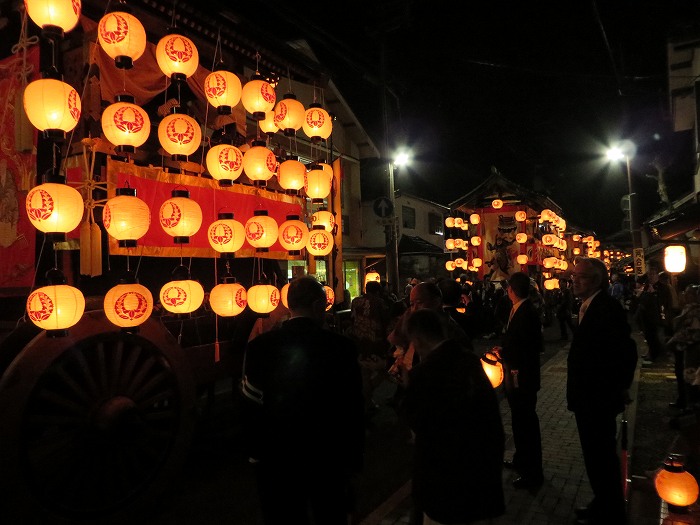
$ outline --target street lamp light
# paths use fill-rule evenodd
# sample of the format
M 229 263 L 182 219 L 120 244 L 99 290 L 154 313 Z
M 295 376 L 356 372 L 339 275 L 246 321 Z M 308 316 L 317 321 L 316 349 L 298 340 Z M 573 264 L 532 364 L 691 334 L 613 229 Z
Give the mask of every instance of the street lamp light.
M 639 237 L 639 232 L 636 223 L 636 206 L 634 205 L 635 195 L 633 191 L 632 185 L 630 161 L 630 156 L 627 148 L 617 146 L 607 149 L 606 156 L 608 160 L 617 162 L 624 159 L 626 166 L 628 189 L 628 210 L 629 228 L 632 246 L 635 274 L 639 276 L 645 273 L 643 249 L 642 249 Z M 634 149 L 631 143 L 629 149 Z

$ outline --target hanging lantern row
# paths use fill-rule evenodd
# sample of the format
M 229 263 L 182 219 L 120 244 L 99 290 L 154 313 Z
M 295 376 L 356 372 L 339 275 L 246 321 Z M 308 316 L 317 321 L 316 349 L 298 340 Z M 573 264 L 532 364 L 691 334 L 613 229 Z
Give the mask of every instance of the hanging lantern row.
M 568 268 L 568 264 L 565 260 L 554 257 L 548 257 L 543 260 L 543 267 L 548 269 L 565 270 Z
M 542 243 L 546 246 L 551 246 L 557 249 L 562 250 L 567 250 L 567 242 L 559 236 L 552 234 L 546 234 L 542 236 Z
M 566 227 L 566 221 L 562 218 L 552 211 L 548 209 L 544 209 L 540 214 L 539 223 L 547 222 L 549 223 L 560 231 L 565 231 Z

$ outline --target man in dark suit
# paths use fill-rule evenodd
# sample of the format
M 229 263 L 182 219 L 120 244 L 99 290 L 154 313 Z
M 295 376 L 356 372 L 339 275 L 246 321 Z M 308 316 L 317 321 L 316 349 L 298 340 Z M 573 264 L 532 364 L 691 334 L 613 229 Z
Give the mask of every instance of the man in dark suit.
M 364 407 L 361 376 L 357 351 L 352 340 L 322 328 L 327 297 L 322 286 L 314 277 L 305 276 L 291 281 L 288 292 L 288 302 L 291 318 L 278 329 L 266 332 L 249 342 L 246 350 L 242 384 L 243 404 L 243 430 L 251 461 L 256 463 L 259 495 L 265 525 L 289 524 L 346 525 L 350 509 L 349 486 L 352 476 L 361 468 L 364 440 Z
M 567 400 L 568 408 L 575 414 L 585 466 L 594 496 L 592 502 L 586 507 L 576 509 L 578 524 L 625 523 L 626 512 L 622 478 L 616 442 L 617 423 L 616 418 L 624 409 L 627 398 L 627 390 L 631 384 L 637 360 L 636 346 L 630 335 L 631 330 L 621 303 L 607 294 L 608 280 L 607 270 L 603 262 L 597 259 L 580 258 L 572 273 L 574 294 L 582 300 L 579 316 L 579 323 L 570 347 L 568 362 Z
M 516 469 L 519 475 L 513 482 L 514 488 L 536 488 L 543 484 L 541 437 L 539 419 L 536 411 L 537 393 L 540 388 L 540 354 L 544 347 L 540 317 L 530 298 L 530 278 L 522 272 L 516 272 L 509 278 L 507 291 L 512 307 L 502 340 L 502 346 L 499 353 L 503 363 L 505 379 L 504 384 L 506 396 L 511 412 L 512 428 L 515 451 L 512 461 L 504 461 L 505 467 Z

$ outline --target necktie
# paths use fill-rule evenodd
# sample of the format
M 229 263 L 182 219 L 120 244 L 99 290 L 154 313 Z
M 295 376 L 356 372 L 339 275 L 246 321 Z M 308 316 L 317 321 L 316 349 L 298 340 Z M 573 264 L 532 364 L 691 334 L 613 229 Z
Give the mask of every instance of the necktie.
M 506 326 L 506 328 L 508 327 L 512 319 L 515 312 L 515 308 L 512 308 L 510 312 L 508 322 Z
M 584 315 L 588 307 L 588 304 L 582 304 L 582 305 L 579 312 L 578 319 L 578 320 L 579 325 L 582 321 Z

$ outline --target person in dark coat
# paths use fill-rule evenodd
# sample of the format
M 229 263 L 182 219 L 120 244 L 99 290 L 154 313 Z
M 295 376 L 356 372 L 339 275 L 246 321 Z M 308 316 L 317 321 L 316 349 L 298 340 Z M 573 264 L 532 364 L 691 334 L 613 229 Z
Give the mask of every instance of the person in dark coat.
M 242 424 L 245 442 L 252 462 L 256 463 L 259 494 L 264 523 L 268 525 L 285 524 L 346 525 L 350 510 L 350 480 L 361 468 L 364 443 L 364 405 L 357 349 L 351 340 L 322 327 L 326 304 L 326 296 L 322 285 L 314 277 L 304 276 L 291 281 L 288 292 L 288 303 L 291 316 L 280 328 L 262 334 L 250 342 L 246 349 L 242 383 L 243 405 Z
M 499 352 L 504 368 L 504 384 L 506 396 L 511 412 L 513 438 L 515 446 L 515 453 L 512 461 L 503 461 L 506 467 L 515 469 L 520 475 L 513 482 L 514 488 L 530 488 L 539 487 L 543 482 L 541 437 L 539 419 L 536 411 L 537 393 L 540 388 L 540 354 L 544 348 L 540 317 L 530 298 L 530 279 L 525 273 L 517 272 L 509 278 L 508 295 L 513 305 L 506 326 Z
M 415 435 L 415 455 L 412 491 L 415 506 L 424 513 L 424 525 L 464 523 L 496 517 L 504 513 L 505 507 L 502 483 L 502 462 L 505 440 L 497 397 L 481 365 L 479 358 L 454 339 L 447 339 L 444 320 L 435 310 L 421 309 L 412 313 L 406 322 L 406 330 L 411 343 L 422 359 L 409 372 L 406 394 L 403 405 L 410 426 Z
M 579 316 L 579 324 L 572 340 L 568 358 L 567 405 L 575 416 L 586 470 L 594 496 L 590 505 L 576 509 L 579 524 L 625 523 L 626 516 L 622 477 L 616 439 L 617 427 L 616 416 L 624 410 L 637 362 L 637 352 L 625 311 L 619 302 L 607 293 L 608 282 L 606 266 L 598 259 L 580 258 L 572 273 L 574 294 L 582 300 Z

